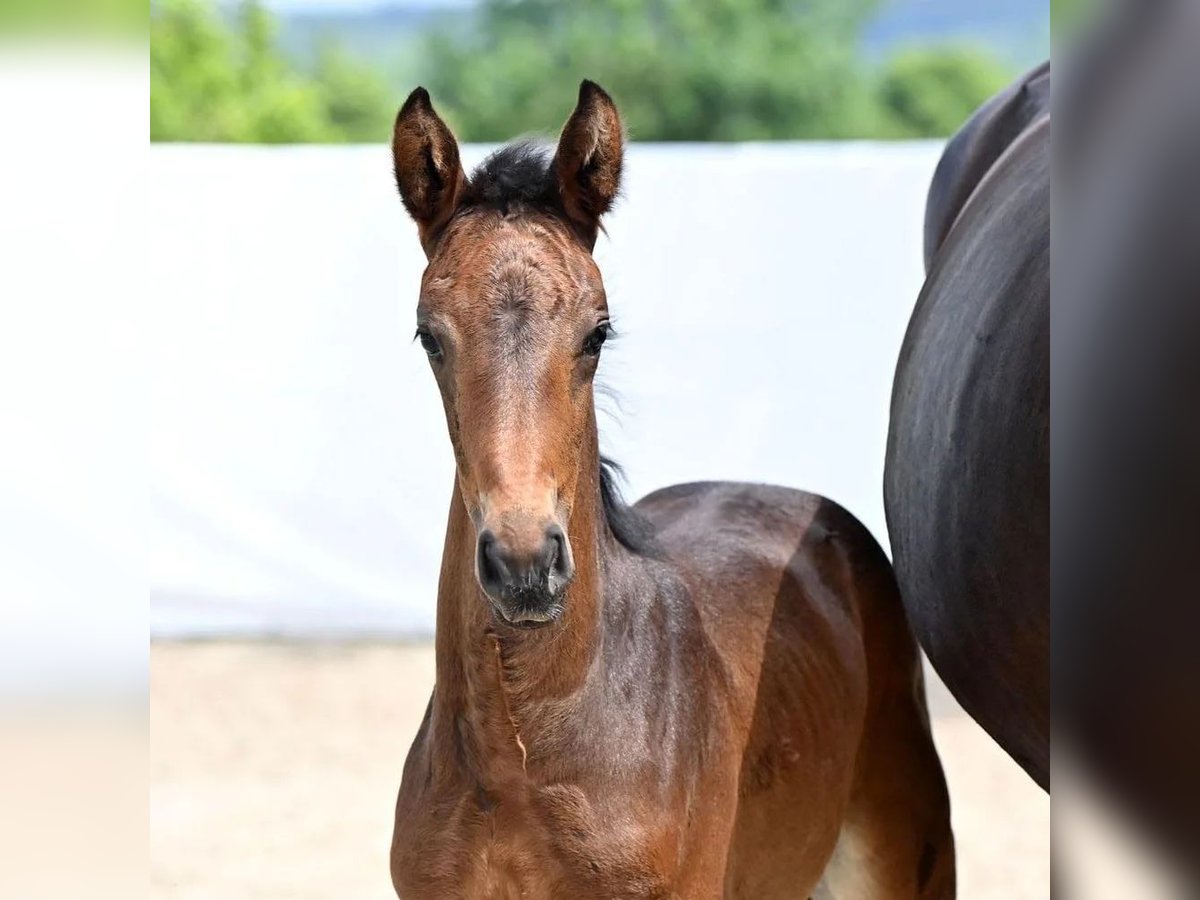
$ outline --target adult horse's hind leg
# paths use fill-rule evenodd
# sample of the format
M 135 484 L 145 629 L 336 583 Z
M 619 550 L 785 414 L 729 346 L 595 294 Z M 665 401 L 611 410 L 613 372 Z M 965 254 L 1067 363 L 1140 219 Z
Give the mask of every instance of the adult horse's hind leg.
M 854 786 L 836 849 L 815 896 L 818 900 L 952 900 L 955 896 L 955 859 L 947 789 L 930 731 L 920 656 L 906 621 L 890 566 L 881 551 L 853 565 L 868 659 L 870 694 L 864 731 L 856 764 Z

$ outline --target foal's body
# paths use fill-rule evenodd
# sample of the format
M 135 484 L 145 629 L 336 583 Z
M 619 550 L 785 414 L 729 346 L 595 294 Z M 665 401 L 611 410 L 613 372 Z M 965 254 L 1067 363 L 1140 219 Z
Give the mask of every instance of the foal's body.
M 590 382 L 608 324 L 604 291 L 590 254 L 596 223 L 615 193 L 622 141 L 616 110 L 600 88 L 586 83 L 551 164 L 520 149 L 500 152 L 468 181 L 458 170 L 456 145 L 420 90 L 403 107 L 395 141 L 397 178 L 431 260 L 423 281 L 418 330 L 442 392 L 458 467 L 448 521 L 437 605 L 436 688 L 404 769 L 392 849 L 392 879 L 403 900 L 598 898 L 842 898 L 846 900 L 946 900 L 954 895 L 954 859 L 945 786 L 929 733 L 920 666 L 887 559 L 866 530 L 844 510 L 821 498 L 781 488 L 733 484 L 688 484 L 654 493 L 630 511 L 615 500 L 599 454 Z
M 940 766 L 930 741 L 918 655 L 902 614 L 889 564 L 867 531 L 843 509 L 818 497 L 781 488 L 733 484 L 694 484 L 657 491 L 636 506 L 657 527 L 660 560 L 637 557 L 602 533 L 597 541 L 598 604 L 558 635 L 497 629 L 468 570 L 444 567 L 439 595 L 437 687 L 405 768 L 392 863 L 402 898 L 803 898 L 811 896 L 842 837 L 828 883 L 844 898 L 953 897 L 953 847 Z M 475 534 L 455 495 L 447 535 L 446 560 L 456 559 Z

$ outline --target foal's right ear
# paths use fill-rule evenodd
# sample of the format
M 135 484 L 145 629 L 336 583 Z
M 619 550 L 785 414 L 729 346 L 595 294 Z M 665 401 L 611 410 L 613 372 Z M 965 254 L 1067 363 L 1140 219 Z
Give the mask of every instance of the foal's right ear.
M 405 207 L 417 224 L 421 242 L 428 256 L 431 252 L 437 237 L 456 209 L 465 189 L 466 181 L 460 160 L 457 142 L 449 129 L 433 109 L 428 92 L 419 86 L 409 96 L 400 110 L 395 123 L 392 143 L 395 177 Z

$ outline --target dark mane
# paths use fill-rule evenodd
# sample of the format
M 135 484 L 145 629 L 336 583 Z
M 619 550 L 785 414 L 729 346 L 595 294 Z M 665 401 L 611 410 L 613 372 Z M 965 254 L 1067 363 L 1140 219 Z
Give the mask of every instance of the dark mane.
M 523 139 L 507 145 L 493 152 L 474 169 L 470 177 L 463 206 L 498 210 L 503 213 L 523 209 L 544 210 L 561 213 L 562 205 L 552 171 L 553 148 L 535 139 Z
M 653 527 L 649 521 L 632 507 L 623 501 L 617 482 L 622 476 L 620 465 L 601 455 L 599 477 L 600 491 L 604 518 L 609 530 L 620 544 L 637 555 L 654 556 L 657 552 Z

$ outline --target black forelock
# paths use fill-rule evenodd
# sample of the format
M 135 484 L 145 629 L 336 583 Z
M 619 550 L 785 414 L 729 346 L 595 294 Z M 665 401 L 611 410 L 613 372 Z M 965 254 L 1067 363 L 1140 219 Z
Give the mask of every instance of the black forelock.
M 497 209 L 504 213 L 522 208 L 562 212 L 562 205 L 552 169 L 553 148 L 536 139 L 522 139 L 495 150 L 475 168 L 470 177 L 463 206 Z

